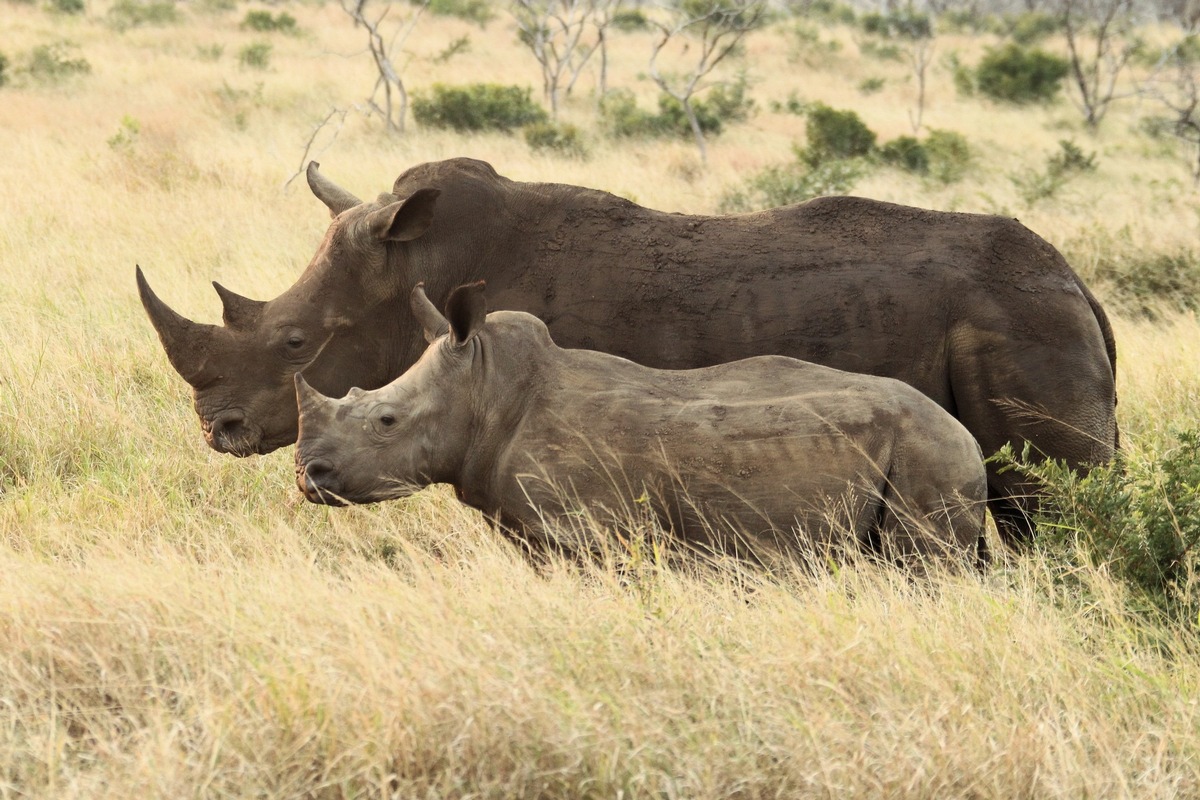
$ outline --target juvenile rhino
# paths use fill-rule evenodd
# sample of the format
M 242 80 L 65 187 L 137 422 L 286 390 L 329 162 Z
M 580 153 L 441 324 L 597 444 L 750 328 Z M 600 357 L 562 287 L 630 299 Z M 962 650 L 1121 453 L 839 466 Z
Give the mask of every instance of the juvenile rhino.
M 854 543 L 921 569 L 929 557 L 956 564 L 981 556 L 987 480 L 978 445 L 961 424 L 917 390 L 893 379 L 852 374 L 784 357 L 763 356 L 696 370 L 654 370 L 613 355 L 556 347 L 545 324 L 526 312 L 486 312 L 481 282 L 455 289 L 442 317 L 418 286 L 412 294 L 412 310 L 431 343 L 413 367 L 384 388 L 330 400 L 295 375 L 300 424 L 296 460 L 298 487 L 312 503 L 374 502 L 403 497 L 433 483 L 451 483 L 461 501 L 474 507 L 535 552 L 596 553 L 605 526 L 627 524 L 640 507 L 687 545 L 762 561 Z M 573 524 L 584 509 L 600 526 Z
M 195 406 L 210 446 L 242 457 L 294 443 L 297 421 L 292 376 L 298 372 L 323 393 L 341 397 L 350 387 L 378 388 L 403 373 L 420 354 L 407 296 L 419 281 L 440 306 L 454 287 L 484 278 L 494 307 L 536 314 L 561 346 L 601 350 L 656 368 L 697 368 L 758 355 L 783 355 L 853 372 L 898 378 L 921 391 L 965 424 L 989 456 L 1008 441 L 1082 469 L 1112 459 L 1117 443 L 1114 340 L 1105 312 L 1054 247 L 1011 218 L 925 210 L 853 197 L 828 197 L 751 214 L 707 216 L 662 213 L 601 191 L 570 185 L 511 181 L 482 161 L 460 158 L 417 165 L 398 177 L 391 191 L 365 203 L 308 165 L 308 184 L 335 217 L 308 267 L 293 286 L 269 302 L 246 299 L 218 285 L 225 325 L 197 324 L 175 313 L 152 292 L 139 268 L 138 291 L 173 366 L 193 387 Z M 1003 537 L 1014 541 L 1030 536 L 1031 487 L 1016 473 L 989 466 L 989 504 Z

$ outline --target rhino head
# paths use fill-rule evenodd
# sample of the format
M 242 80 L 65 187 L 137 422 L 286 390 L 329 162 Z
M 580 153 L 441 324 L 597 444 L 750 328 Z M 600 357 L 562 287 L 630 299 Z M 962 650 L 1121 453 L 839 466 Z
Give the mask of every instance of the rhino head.
M 310 502 L 334 505 L 375 502 L 403 497 L 433 483 L 454 482 L 471 442 L 473 409 L 483 400 L 472 390 L 471 377 L 476 351 L 473 345 L 485 323 L 486 309 L 482 282 L 459 287 L 449 296 L 444 317 L 427 298 L 420 283 L 411 293 L 411 308 L 430 345 L 410 369 L 383 388 L 367 392 L 353 387 L 344 399 L 329 398 L 310 386 L 303 374 L 297 373 L 294 379 L 299 418 L 299 436 L 295 453 L 297 486 Z
M 403 198 L 388 194 L 366 204 L 320 175 L 315 161 L 307 169 L 308 185 L 330 210 L 333 220 L 313 259 L 297 283 L 272 301 L 254 301 L 213 282 L 223 307 L 223 325 L 198 324 L 176 313 L 154 293 L 139 266 L 136 275 L 140 298 L 174 369 L 193 387 L 194 403 L 207 443 L 216 451 L 241 456 L 264 454 L 294 442 L 298 432 L 293 375 L 303 372 L 314 387 L 339 395 L 352 386 L 381 386 L 415 358 L 413 347 L 397 332 L 408 327 L 387 301 L 406 291 L 404 269 L 397 269 L 392 247 L 420 238 L 430 227 L 438 189 L 422 188 Z

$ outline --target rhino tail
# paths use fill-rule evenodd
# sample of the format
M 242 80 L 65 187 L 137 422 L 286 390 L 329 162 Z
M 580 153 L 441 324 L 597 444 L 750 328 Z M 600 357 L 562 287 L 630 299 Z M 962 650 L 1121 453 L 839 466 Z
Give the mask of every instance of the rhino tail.
M 1118 402 L 1118 396 L 1116 390 L 1116 368 L 1117 356 L 1114 332 L 1108 317 L 1102 306 L 1087 286 L 1076 275 L 1074 280 L 1087 301 L 1100 328 L 1112 373 L 1114 390 L 1113 391 L 1114 420 L 1113 431 L 1114 438 L 1113 443 L 1114 452 L 1118 452 L 1120 448 L 1120 439 L 1119 428 L 1115 422 L 1115 408 Z

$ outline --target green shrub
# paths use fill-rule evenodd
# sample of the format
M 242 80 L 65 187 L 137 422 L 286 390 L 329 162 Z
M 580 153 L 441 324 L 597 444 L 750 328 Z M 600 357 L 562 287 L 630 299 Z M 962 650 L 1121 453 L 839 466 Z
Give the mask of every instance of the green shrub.
M 639 9 L 620 9 L 615 12 L 611 21 L 612 26 L 616 29 L 625 32 L 630 32 L 646 30 L 650 29 L 650 22 L 643 12 Z
M 85 0 L 48 0 L 48 7 L 55 12 L 70 15 L 82 14 L 86 11 Z
M 203 61 L 215 62 L 220 60 L 224 52 L 224 44 L 215 43 L 211 45 L 198 45 L 196 51 L 197 58 Z
M 433 85 L 428 93 L 419 93 L 414 97 L 412 108 L 414 117 L 419 124 L 429 127 L 452 129 L 459 132 L 490 130 L 510 131 L 531 123 L 547 121 L 547 112 L 531 100 L 531 89 L 487 83 L 478 83 L 461 86 Z
M 1004 470 L 1013 470 L 1044 490 L 1037 515 L 1037 547 L 1048 554 L 1047 563 L 1059 565 L 1059 579 L 1073 583 L 1080 565 L 1100 569 L 1127 585 L 1135 601 L 1177 617 L 1181 612 L 1195 625 L 1197 608 L 1181 608 L 1181 584 L 1197 561 L 1200 541 L 1200 433 L 1194 430 L 1177 433 L 1177 445 L 1155 458 L 1131 458 L 1121 463 L 1096 467 L 1084 478 L 1061 462 L 1031 460 L 1028 448 L 1018 458 L 1009 445 L 992 459 Z
M 239 50 L 238 59 L 241 66 L 248 69 L 265 70 L 269 68 L 273 47 L 269 42 L 255 42 L 246 45 Z
M 0 53 L 0 87 L 4 86 L 7 82 L 8 79 L 7 70 L 9 62 L 7 57 L 2 53 Z
M 456 55 L 467 52 L 470 48 L 470 36 L 465 34 L 454 40 L 436 55 L 434 56 L 433 61 L 436 64 L 442 64 L 446 63 Z
M 530 149 L 536 152 L 547 151 L 578 157 L 587 155 L 578 126 L 567 124 L 558 124 L 550 122 L 535 122 L 523 127 L 523 136 Z
M 903 54 L 899 46 L 891 43 L 882 43 L 869 39 L 859 43 L 860 52 L 863 56 L 882 61 L 899 61 L 903 60 Z
M 265 10 L 249 10 L 241 22 L 240 28 L 260 32 L 279 32 L 291 35 L 298 33 L 297 20 L 286 12 L 281 11 L 277 16 Z
M 826 195 L 845 194 L 868 170 L 869 166 L 865 159 L 847 159 L 831 161 L 810 167 L 801 160 L 802 154 L 797 150 L 798 161 L 788 164 L 768 167 L 747 180 L 744 188 L 727 193 L 720 202 L 720 210 L 724 213 L 737 213 L 787 205 Z
M 1001 47 L 990 49 L 975 70 L 975 84 L 980 92 L 994 99 L 1012 103 L 1051 102 L 1061 89 L 1062 80 L 1069 73 L 1069 63 L 1064 59 L 1036 48 L 1027 49 L 1011 42 Z
M 881 77 L 870 77 L 862 80 L 857 87 L 860 94 L 868 95 L 877 93 L 883 89 L 886 83 L 886 79 Z
M 1040 200 L 1052 197 L 1070 180 L 1078 175 L 1096 171 L 1096 153 L 1086 154 L 1071 140 L 1059 140 L 1060 150 L 1048 157 L 1044 171 L 1028 171 L 1011 175 L 1011 179 L 1025 203 L 1030 206 Z
M 929 159 L 929 176 L 942 183 L 947 184 L 961 180 L 969 169 L 973 159 L 972 151 L 966 138 L 961 133 L 937 129 L 931 129 L 924 143 Z
M 609 93 L 600 103 L 600 113 L 603 125 L 610 135 L 623 138 L 639 138 L 668 136 L 691 137 L 693 133 L 681 102 L 666 94 L 659 95 L 657 115 L 639 108 L 632 92 L 624 88 Z M 745 120 L 753 110 L 755 101 L 747 96 L 745 77 L 734 82 L 713 87 L 705 98 L 693 99 L 692 106 L 702 133 L 710 135 L 720 134 L 726 123 Z
M 857 14 L 854 8 L 850 5 L 833 0 L 807 0 L 803 2 L 787 2 L 788 10 L 794 15 L 803 17 L 827 24 L 854 24 L 857 19 Z
M 140 121 L 126 114 L 122 119 L 118 131 L 106 141 L 108 146 L 115 151 L 127 151 L 132 150 L 137 141 L 140 134 Z
M 1060 16 L 1048 14 L 1040 11 L 1027 11 L 1004 21 L 1008 28 L 1007 34 L 1016 43 L 1023 46 L 1033 45 L 1062 30 L 1063 24 Z
M 665 135 L 665 123 L 660 117 L 639 107 L 635 96 L 631 90 L 623 88 L 608 92 L 599 103 L 599 111 L 602 124 L 609 135 L 620 138 L 643 138 Z
M 907 171 L 923 175 L 928 173 L 929 167 L 929 155 L 923 144 L 913 136 L 901 136 L 896 139 L 886 143 L 879 148 L 879 154 L 882 161 L 887 164 L 898 167 Z
M 1122 258 L 1109 256 L 1098 264 L 1095 272 L 1097 281 L 1109 284 L 1107 295 L 1111 297 L 1114 305 L 1127 314 L 1155 319 L 1164 308 L 1185 311 L 1200 311 L 1200 256 L 1187 250 L 1174 253 L 1144 255 L 1140 253 Z
M 47 84 L 58 83 L 72 77 L 90 73 L 92 68 L 86 58 L 73 55 L 78 46 L 66 40 L 36 47 L 31 51 L 26 73 L 36 82 Z
M 492 3 L 487 0 L 429 0 L 427 7 L 429 12 L 435 15 L 460 18 L 477 24 L 482 28 L 495 17 L 495 10 Z M 411 4 L 417 6 L 426 5 L 425 0 L 410 0 Z
M 178 23 L 181 19 L 181 14 L 172 0 L 117 0 L 107 13 L 107 21 L 111 28 L 121 31 L 142 26 L 158 26 Z
M 801 153 L 801 157 L 811 168 L 830 160 L 855 158 L 868 155 L 874 148 L 876 136 L 854 111 L 834 109 L 817 101 L 808 107 L 806 124 L 807 146 Z
M 785 101 L 782 102 L 773 100 L 769 102 L 769 107 L 772 112 L 779 113 L 788 113 L 796 115 L 803 115 L 807 113 L 809 104 L 799 98 L 797 92 L 793 90 Z
M 933 24 L 930 16 L 912 11 L 898 11 L 885 14 L 874 12 L 864 14 L 860 19 L 860 24 L 864 32 L 886 39 L 903 39 L 914 40 L 931 38 L 933 34 Z

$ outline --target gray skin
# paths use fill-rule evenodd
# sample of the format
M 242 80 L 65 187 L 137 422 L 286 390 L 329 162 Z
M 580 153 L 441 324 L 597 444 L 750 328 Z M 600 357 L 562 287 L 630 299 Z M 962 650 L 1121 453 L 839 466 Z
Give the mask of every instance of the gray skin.
M 382 389 L 352 392 L 342 400 L 327 399 L 296 375 L 300 433 L 296 450 L 297 485 L 311 502 L 333 504 L 378 502 L 403 497 L 433 483 L 444 483 L 533 553 L 559 552 L 578 557 L 603 553 L 612 527 L 635 527 L 648 516 L 688 547 L 768 563 L 856 545 L 921 569 L 929 558 L 960 566 L 981 556 L 986 502 L 986 474 L 977 442 L 961 424 L 925 396 L 899 381 L 844 372 L 780 356 L 763 356 L 695 370 L 654 370 L 610 354 L 556 347 L 545 324 L 527 313 L 503 311 L 486 315 L 482 283 L 455 290 L 442 317 L 418 286 L 411 301 L 431 343 L 412 369 Z M 581 510 L 597 524 L 579 524 Z
M 966 425 L 988 455 L 1010 441 L 1080 469 L 1112 459 L 1117 447 L 1114 341 L 1108 318 L 1055 248 L 1011 218 L 931 211 L 852 197 L 828 197 L 742 216 L 698 216 L 657 212 L 604 192 L 568 185 L 513 182 L 483 162 L 461 158 L 415 166 L 397 178 L 393 191 L 365 204 L 328 180 L 310 163 L 308 184 L 335 217 L 312 261 L 297 283 L 271 302 L 248 301 L 221 287 L 225 326 L 198 325 L 177 315 L 155 296 L 138 270 L 139 292 L 174 367 L 195 388 L 195 406 L 212 447 L 238 456 L 267 452 L 295 441 L 297 420 L 291 378 L 299 371 L 321 392 L 340 397 L 351 387 L 378 388 L 405 371 L 420 354 L 407 295 L 419 281 L 439 304 L 456 286 L 485 278 L 493 307 L 530 312 L 545 321 L 559 345 L 613 353 L 654 368 L 697 368 L 757 355 L 784 355 L 849 371 L 898 378 L 924 393 Z M 1029 537 L 1034 487 L 989 465 L 989 505 L 1006 542 Z

